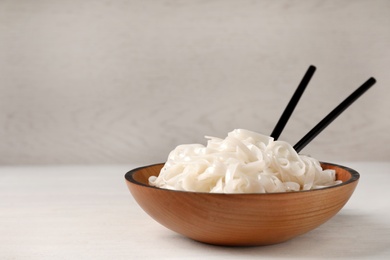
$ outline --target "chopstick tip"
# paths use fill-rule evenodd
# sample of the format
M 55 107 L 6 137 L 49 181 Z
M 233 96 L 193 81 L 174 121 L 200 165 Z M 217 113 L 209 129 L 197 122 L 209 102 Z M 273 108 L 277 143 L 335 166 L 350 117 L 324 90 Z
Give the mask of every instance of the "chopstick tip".
M 376 83 L 376 79 L 373 77 L 371 77 L 367 80 L 369 81 L 373 83 L 373 84 Z

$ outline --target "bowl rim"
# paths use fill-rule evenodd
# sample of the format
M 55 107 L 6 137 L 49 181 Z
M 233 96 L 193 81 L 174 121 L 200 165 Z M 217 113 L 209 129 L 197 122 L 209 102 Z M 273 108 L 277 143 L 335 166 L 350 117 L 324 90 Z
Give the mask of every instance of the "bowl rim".
M 326 187 L 315 189 L 299 191 L 282 192 L 262 193 L 220 193 L 200 192 L 186 191 L 161 188 L 144 184 L 135 180 L 133 176 L 136 172 L 144 168 L 160 165 L 164 165 L 164 163 L 156 163 L 135 168 L 127 172 L 124 177 L 129 182 L 136 185 L 141 186 L 152 189 L 160 190 L 164 191 L 184 193 L 191 194 L 198 194 L 221 195 L 230 195 L 228 196 L 237 195 L 277 195 L 293 193 L 293 194 L 320 191 L 332 189 L 343 186 L 347 185 L 356 181 L 360 179 L 360 174 L 355 170 L 346 166 L 341 165 L 333 163 L 324 162 L 320 161 L 321 164 L 329 165 L 331 166 L 338 167 L 347 171 L 351 173 L 351 178 L 345 182 L 338 184 Z

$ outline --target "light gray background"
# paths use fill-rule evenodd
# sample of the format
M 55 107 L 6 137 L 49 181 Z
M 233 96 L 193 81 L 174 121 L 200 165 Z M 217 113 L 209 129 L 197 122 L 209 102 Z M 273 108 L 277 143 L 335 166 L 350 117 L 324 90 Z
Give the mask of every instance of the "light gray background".
M 78 0 L 58 1 L 0 0 L 0 164 L 31 164 L 152 163 L 164 161 L 169 151 L 180 143 L 205 143 L 204 134 L 222 137 L 237 127 L 269 134 L 309 65 L 314 64 L 318 69 L 281 138 L 294 144 L 344 98 L 371 76 L 379 80 L 377 84 L 302 151 L 324 161 L 389 160 L 390 69 L 390 0 L 357 1 L 336 0 L 264 1 L 234 0 L 150 1 L 128 1 Z

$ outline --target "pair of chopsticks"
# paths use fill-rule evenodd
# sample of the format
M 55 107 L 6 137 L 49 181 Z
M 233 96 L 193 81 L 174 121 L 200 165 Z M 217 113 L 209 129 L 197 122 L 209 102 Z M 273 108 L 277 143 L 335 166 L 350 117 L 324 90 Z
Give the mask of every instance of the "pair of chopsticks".
M 299 141 L 293 146 L 297 153 L 298 153 L 308 144 L 320 133 L 335 119 L 347 108 L 355 101 L 372 86 L 377 82 L 373 77 L 371 77 L 358 88 L 343 101 L 335 108 L 314 127 Z M 308 69 L 288 104 L 275 127 L 271 135 L 274 139 L 274 141 L 278 139 L 286 124 L 294 110 L 298 102 L 314 73 L 317 67 L 311 65 Z

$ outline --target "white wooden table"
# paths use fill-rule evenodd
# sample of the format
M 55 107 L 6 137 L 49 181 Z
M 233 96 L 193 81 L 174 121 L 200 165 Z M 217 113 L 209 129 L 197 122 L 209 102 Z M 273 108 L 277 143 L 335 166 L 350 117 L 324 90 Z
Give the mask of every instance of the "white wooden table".
M 0 259 L 145 259 L 198 259 L 202 257 L 206 259 L 316 259 L 342 258 L 365 259 L 390 259 L 390 162 L 374 163 L 355 162 L 343 164 L 359 171 L 361 175 L 360 183 L 348 204 L 332 219 L 317 229 L 290 241 L 277 245 L 262 247 L 221 247 L 199 243 L 172 232 L 151 219 L 136 203 L 127 189 L 123 176 L 127 171 L 141 165 L 137 164 L 105 166 L 34 166 L 12 167 L 0 166 Z

